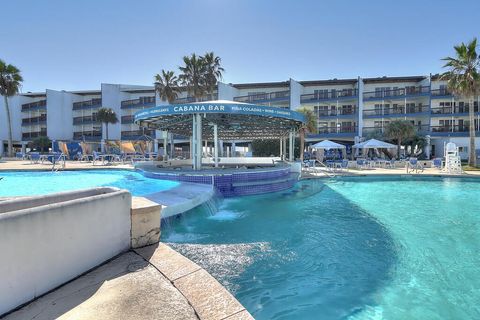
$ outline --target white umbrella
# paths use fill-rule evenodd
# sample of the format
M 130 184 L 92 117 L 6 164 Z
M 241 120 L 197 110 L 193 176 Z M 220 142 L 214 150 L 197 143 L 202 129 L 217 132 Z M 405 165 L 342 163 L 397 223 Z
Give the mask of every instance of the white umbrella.
M 390 149 L 398 147 L 394 145 L 386 142 L 374 139 L 370 139 L 370 140 L 360 143 L 355 144 L 353 147 L 354 148 L 371 149 L 375 148 L 376 149 Z
M 315 149 L 323 149 L 327 150 L 334 149 L 344 149 L 345 147 L 344 145 L 333 142 L 329 140 L 325 140 L 323 141 L 322 141 L 310 146 L 310 148 Z

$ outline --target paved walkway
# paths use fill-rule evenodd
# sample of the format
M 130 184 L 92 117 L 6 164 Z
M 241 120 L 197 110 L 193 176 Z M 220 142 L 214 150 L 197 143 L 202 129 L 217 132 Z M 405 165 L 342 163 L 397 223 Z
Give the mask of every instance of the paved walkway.
M 0 171 L 5 170 L 52 170 L 52 164 L 50 163 L 41 164 L 41 163 L 34 164 L 29 161 L 17 160 L 0 160 Z M 130 164 L 125 164 L 103 165 L 99 164 L 93 165 L 92 162 L 66 161 L 65 170 L 79 170 L 102 169 L 133 169 L 133 166 Z M 60 168 L 62 170 L 60 166 L 56 164 L 56 168 Z
M 192 319 L 211 320 L 244 320 L 253 319 L 241 304 L 222 286 L 202 268 L 164 244 L 158 244 L 127 252 L 86 274 L 41 297 L 13 313 L 6 316 L 5 320 L 91 319 L 133 319 L 188 320 Z

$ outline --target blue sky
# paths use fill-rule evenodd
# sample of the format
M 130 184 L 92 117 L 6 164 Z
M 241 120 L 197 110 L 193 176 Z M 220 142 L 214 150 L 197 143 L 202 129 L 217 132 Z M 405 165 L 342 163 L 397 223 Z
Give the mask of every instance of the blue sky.
M 213 51 L 222 58 L 225 71 L 224 82 L 246 82 L 281 81 L 291 78 L 299 80 L 423 74 L 442 72 L 440 58 L 453 54 L 452 45 L 480 36 L 480 0 L 442 0 L 366 1 L 350 0 L 313 1 L 219 0 L 134 0 L 28 1 L 2 1 L 2 11 L 7 12 L 0 20 L 0 58 L 20 67 L 25 80 L 22 91 L 40 91 L 46 88 L 72 90 L 99 88 L 101 82 L 151 85 L 154 74 L 163 68 L 177 70 L 182 56 L 195 52 L 201 54 L 207 51 Z

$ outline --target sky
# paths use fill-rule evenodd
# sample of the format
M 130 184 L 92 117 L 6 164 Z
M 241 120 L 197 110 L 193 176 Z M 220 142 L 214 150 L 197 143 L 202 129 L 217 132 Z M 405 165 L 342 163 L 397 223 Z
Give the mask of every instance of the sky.
M 382 0 L 350 0 L 136 0 L 48 0 L 18 0 L 12 1 L 0 0 L 2 12 L 0 22 L 0 59 L 17 66 L 22 72 L 24 79 L 22 91 L 67 90 L 99 89 L 101 83 L 113 83 L 151 85 L 155 74 L 164 69 L 178 71 L 183 56 L 193 53 L 202 54 L 210 50 L 221 57 L 225 72 L 223 82 L 230 83 L 300 80 L 389 76 L 425 75 L 442 72 L 442 58 L 453 54 L 453 45 L 480 37 L 480 0 Z

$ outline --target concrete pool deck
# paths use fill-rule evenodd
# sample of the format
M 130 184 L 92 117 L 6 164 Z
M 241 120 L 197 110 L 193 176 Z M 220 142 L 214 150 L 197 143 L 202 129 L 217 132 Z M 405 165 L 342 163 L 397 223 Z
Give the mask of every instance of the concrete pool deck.
M 37 320 L 58 319 L 144 319 L 187 320 L 191 319 L 212 320 L 245 320 L 253 318 L 245 308 L 216 280 L 202 268 L 164 244 L 160 243 L 154 245 L 132 250 L 118 256 L 108 262 L 48 293 L 8 315 L 3 319 L 14 320 L 33 319 Z

